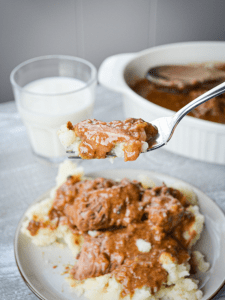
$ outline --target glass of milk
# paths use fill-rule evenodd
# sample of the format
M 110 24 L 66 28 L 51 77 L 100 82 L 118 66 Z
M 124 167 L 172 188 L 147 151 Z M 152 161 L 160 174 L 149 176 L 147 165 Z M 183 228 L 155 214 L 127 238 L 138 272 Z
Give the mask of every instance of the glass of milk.
M 93 109 L 97 79 L 97 72 L 95 67 L 89 62 L 81 58 L 59 55 L 50 55 L 36 58 L 26 61 L 15 68 L 11 73 L 10 78 L 18 110 L 27 130 L 33 152 L 38 156 L 46 159 L 52 162 L 60 162 L 65 155 L 65 150 L 61 144 L 56 133 L 60 126 L 70 121 L 74 124 L 91 117 Z

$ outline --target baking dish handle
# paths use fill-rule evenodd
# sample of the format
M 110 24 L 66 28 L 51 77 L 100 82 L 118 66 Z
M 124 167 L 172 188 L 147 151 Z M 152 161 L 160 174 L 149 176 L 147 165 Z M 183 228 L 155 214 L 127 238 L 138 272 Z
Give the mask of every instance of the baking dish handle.
M 123 74 L 123 70 L 126 65 L 132 58 L 136 56 L 136 53 L 128 53 L 124 54 L 120 54 L 109 57 L 104 60 L 99 69 L 98 74 L 98 79 L 99 83 L 108 88 L 117 92 L 123 92 L 124 81 Z

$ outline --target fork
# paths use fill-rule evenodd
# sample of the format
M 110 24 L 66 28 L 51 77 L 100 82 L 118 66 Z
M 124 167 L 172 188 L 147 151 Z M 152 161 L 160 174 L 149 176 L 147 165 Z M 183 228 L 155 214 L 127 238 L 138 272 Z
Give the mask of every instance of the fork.
M 215 97 L 220 95 L 225 92 L 225 82 L 224 82 L 219 85 L 201 95 L 194 100 L 189 103 L 173 115 L 174 116 L 168 117 L 162 117 L 152 121 L 150 123 L 155 126 L 158 130 L 158 134 L 152 147 L 147 150 L 147 152 L 158 149 L 159 148 L 167 144 L 172 137 L 175 130 L 177 126 L 184 116 L 185 116 L 194 109 L 198 106 Z M 68 154 L 68 158 L 75 159 L 79 159 L 80 157 L 73 155 L 75 153 L 71 150 L 67 150 L 66 153 Z M 115 155 L 109 154 L 105 157 L 115 157 Z

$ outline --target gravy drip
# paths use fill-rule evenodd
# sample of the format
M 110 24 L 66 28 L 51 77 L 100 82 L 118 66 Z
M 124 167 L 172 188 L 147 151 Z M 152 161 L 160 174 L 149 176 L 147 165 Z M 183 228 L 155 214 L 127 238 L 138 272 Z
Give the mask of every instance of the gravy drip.
M 98 158 L 98 159 L 105 158 L 108 153 L 114 148 L 117 143 L 124 143 L 123 147 L 124 153 L 124 161 L 132 161 L 137 159 L 142 150 L 142 142 L 146 142 L 149 144 L 149 148 L 154 142 L 154 139 L 157 135 L 158 131 L 154 126 L 140 119 L 129 118 L 124 121 L 120 121 L 104 122 L 93 119 L 89 119 L 72 126 L 71 122 L 67 122 L 67 128 L 75 131 L 76 136 L 80 137 L 81 143 L 79 146 L 79 154 L 83 159 L 87 159 Z
M 79 176 L 70 176 L 65 183 L 58 188 L 49 216 L 57 226 L 61 223 L 68 224 L 74 233 L 83 235 L 84 241 L 81 251 L 77 257 L 77 262 L 70 272 L 74 279 L 81 280 L 111 273 L 123 286 L 122 296 L 134 293 L 135 289 L 144 286 L 150 287 L 153 293 L 159 290 L 162 285 L 167 281 L 167 272 L 162 266 L 162 253 L 179 264 L 186 262 L 190 258 L 187 248 L 190 241 L 184 241 L 183 232 L 189 229 L 195 219 L 194 215 L 187 211 L 188 203 L 182 193 L 177 190 L 166 186 L 144 189 L 139 181 L 124 179 L 119 182 L 102 178 L 80 181 Z M 41 227 L 45 227 L 48 225 L 33 219 L 28 225 L 28 229 L 34 236 Z M 151 244 L 150 252 L 140 252 L 136 243 L 139 238 Z M 89 231 L 94 231 L 94 236 L 90 236 Z

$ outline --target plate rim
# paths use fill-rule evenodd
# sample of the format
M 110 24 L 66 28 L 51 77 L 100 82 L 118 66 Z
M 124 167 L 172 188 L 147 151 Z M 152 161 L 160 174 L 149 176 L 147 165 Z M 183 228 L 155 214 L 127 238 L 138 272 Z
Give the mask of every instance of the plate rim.
M 14 256 L 17 267 L 21 276 L 25 283 L 32 292 L 41 300 L 50 300 L 45 297 L 38 292 L 35 287 L 33 287 L 31 282 L 27 279 L 19 260 L 17 248 L 19 235 L 21 228 L 22 222 L 28 209 L 36 203 L 40 202 L 41 201 L 50 194 L 51 190 L 56 186 L 54 186 L 35 199 L 27 208 L 21 217 L 17 225 L 14 237 Z M 156 177 L 161 177 L 161 176 L 169 179 L 170 180 L 177 180 L 185 185 L 188 185 L 199 193 L 203 195 L 208 198 L 208 200 L 214 204 L 216 206 L 225 222 L 225 214 L 216 202 L 194 185 L 190 184 L 190 183 L 176 177 L 172 176 L 162 173 L 154 171 L 143 169 L 122 168 L 120 169 L 111 169 L 101 170 L 90 172 L 84 175 L 88 177 L 92 176 L 96 177 L 95 173 L 119 171 L 128 172 L 145 172 L 153 175 Z M 211 300 L 217 295 L 218 295 L 225 285 L 225 278 L 218 288 L 207 300 Z

